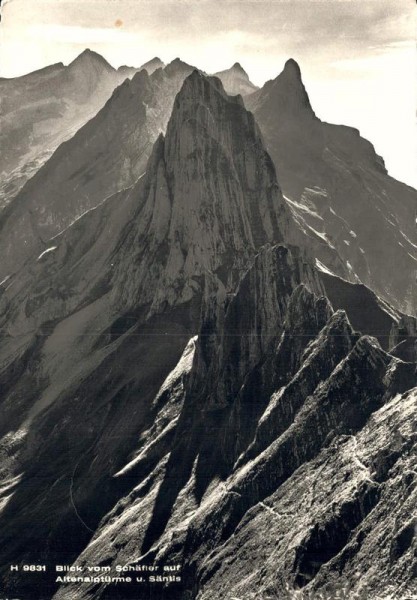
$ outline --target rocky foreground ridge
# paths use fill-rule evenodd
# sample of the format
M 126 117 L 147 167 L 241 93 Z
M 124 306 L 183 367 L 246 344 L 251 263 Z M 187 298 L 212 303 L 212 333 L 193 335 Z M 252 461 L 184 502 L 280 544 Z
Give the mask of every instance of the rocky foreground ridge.
M 187 76 L 176 99 L 165 132 L 154 143 L 142 177 L 102 199 L 61 230 L 33 236 L 32 249 L 4 282 L 0 300 L 0 319 L 3 336 L 0 352 L 1 414 L 0 564 L 6 593 L 29 599 L 40 582 L 37 572 L 23 578 L 7 565 L 41 562 L 49 567 L 41 582 L 45 599 L 173 599 L 329 597 L 399 599 L 417 594 L 415 517 L 416 485 L 416 320 L 390 305 L 364 286 L 317 267 L 316 249 L 284 195 L 254 115 L 246 109 L 240 96 L 227 96 L 219 79 L 194 71 Z M 57 583 L 53 567 L 58 561 L 80 567 L 89 565 L 138 567 L 155 563 L 181 565 L 181 583 Z M 150 76 L 140 73 L 117 90 L 99 117 L 123 94 L 142 93 Z M 182 70 L 182 63 L 170 64 L 168 75 Z M 368 318 L 361 322 L 356 297 Z M 166 77 L 158 68 L 151 77 Z M 44 169 L 54 169 L 54 156 Z

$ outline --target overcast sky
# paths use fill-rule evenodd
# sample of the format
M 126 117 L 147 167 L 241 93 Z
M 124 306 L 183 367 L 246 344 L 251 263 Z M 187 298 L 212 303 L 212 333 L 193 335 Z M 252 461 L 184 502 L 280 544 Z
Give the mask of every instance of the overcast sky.
M 417 187 L 416 83 L 417 59 L 415 46 L 416 0 L 239 0 L 52 0 L 3 0 L 2 10 L 0 75 L 10 77 L 20 75 L 55 62 L 68 63 L 87 47 L 100 53 L 115 67 L 125 64 L 138 66 L 156 55 L 166 62 L 178 57 L 208 72 L 221 70 L 239 61 L 256 84 L 261 85 L 267 80 L 276 77 L 289 57 L 295 58 L 300 64 L 304 82 L 317 115 L 324 120 L 356 126 L 383 157 L 391 175 Z

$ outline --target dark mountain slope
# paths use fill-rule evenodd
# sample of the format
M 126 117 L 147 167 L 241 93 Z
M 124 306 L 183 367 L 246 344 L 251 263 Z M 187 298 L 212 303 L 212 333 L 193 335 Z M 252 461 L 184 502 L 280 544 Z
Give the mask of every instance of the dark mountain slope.
M 316 255 L 323 265 L 338 274 L 355 282 L 356 278 L 401 310 L 414 314 L 417 306 L 415 279 L 417 241 L 414 224 L 414 217 L 417 206 L 417 194 L 415 190 L 395 180 L 388 175 L 381 157 L 377 156 L 372 145 L 360 136 L 357 130 L 344 126 L 325 123 L 316 117 L 301 79 L 300 69 L 295 61 L 289 59 L 283 71 L 275 80 L 267 82 L 263 88 L 245 99 L 246 104 L 254 113 L 265 139 L 268 150 L 273 158 L 284 193 L 298 223 L 308 236 L 320 236 L 322 248 L 318 248 Z M 343 273 L 322 252 L 335 248 L 343 260 L 347 272 Z

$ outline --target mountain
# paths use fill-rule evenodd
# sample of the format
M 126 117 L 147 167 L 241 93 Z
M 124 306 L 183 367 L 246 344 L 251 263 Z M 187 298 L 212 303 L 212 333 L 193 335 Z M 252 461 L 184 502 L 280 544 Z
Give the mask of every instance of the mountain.
M 291 216 L 278 186 L 273 165 L 263 146 L 262 138 L 253 117 L 244 107 L 240 97 L 228 97 L 218 79 L 205 77 L 195 70 L 185 81 L 175 101 L 165 138 L 161 133 L 155 143 L 144 174 L 134 185 L 107 197 L 103 196 L 96 206 L 85 212 L 55 236 L 37 253 L 27 255 L 25 265 L 8 278 L 4 285 L 3 303 L 6 308 L 21 300 L 26 307 L 16 313 L 21 322 L 34 318 L 37 324 L 48 321 L 56 311 L 47 306 L 48 302 L 72 312 L 77 303 L 82 305 L 92 289 L 118 288 L 112 300 L 119 311 L 137 305 L 139 293 L 141 303 L 149 310 L 160 310 L 160 305 L 172 305 L 186 301 L 201 288 L 201 282 L 207 273 L 216 273 L 226 286 L 234 286 L 240 273 L 254 257 L 258 248 L 265 244 L 292 238 Z M 48 299 L 51 281 L 58 273 L 63 285 L 63 304 L 55 298 Z M 149 79 L 143 70 L 114 94 L 119 98 L 129 91 L 131 86 Z M 6 313 L 10 327 L 13 321 L 13 313 Z M 103 268 L 98 268 L 97 246 Z M 92 258 L 87 257 L 91 245 Z M 48 275 L 43 283 L 43 271 Z M 55 160 L 52 156 L 46 167 Z M 108 247 L 105 252 L 102 246 L 107 243 Z
M 178 58 L 176 58 L 170 63 L 165 67 L 165 72 L 169 77 L 177 76 L 181 76 L 186 77 L 194 71 L 195 67 L 192 66 Z
M 239 63 L 235 63 L 232 67 L 226 70 L 215 73 L 215 76 L 221 80 L 225 89 L 228 94 L 235 95 L 239 94 L 244 96 L 254 92 L 258 89 L 249 79 L 249 76 Z
M 159 68 L 164 68 L 165 66 L 166 65 L 162 62 L 160 58 L 156 57 L 155 57 L 144 64 L 139 68 L 147 70 L 149 74 L 151 74 L 156 70 Z
M 416 320 L 393 309 L 365 286 L 346 281 L 317 268 L 314 244 L 309 248 L 277 181 L 277 174 L 253 114 L 246 109 L 240 96 L 228 96 L 219 80 L 192 69 L 176 95 L 165 133 L 157 135 L 142 176 L 108 196 L 111 177 L 96 195 L 93 205 L 40 247 L 33 246 L 2 285 L 0 300 L 0 387 L 2 391 L 0 418 L 0 562 L 4 593 L 28 600 L 41 588 L 44 600 L 142 598 L 181 600 L 241 597 L 286 597 L 327 593 L 332 599 L 347 589 L 351 596 L 362 594 L 381 600 L 386 594 L 415 593 L 415 499 Z M 123 140 L 135 127 L 137 113 L 166 101 L 154 89 L 176 86 L 190 67 L 176 61 L 150 76 L 143 70 L 117 90 L 99 115 L 101 120 L 65 150 L 75 161 L 83 140 L 108 130 L 115 104 L 128 118 Z M 9 567 L 39 562 L 46 566 L 46 573 L 12 571 Z M 57 579 L 56 564 L 73 565 L 74 580 Z M 54 189 L 65 188 L 65 203 L 71 200 L 68 171 Z M 44 168 L 64 170 L 65 161 L 51 157 Z M 357 296 L 366 315 L 364 336 L 359 327 Z M 9 229 L 22 226 L 9 212 L 10 223 L 0 231 L 0 242 Z M 38 228 L 39 215 L 28 209 L 22 211 Z M 151 566 L 161 579 L 153 584 L 148 577 Z M 92 172 L 97 185 L 106 172 Z M 96 169 L 87 154 L 81 162 Z M 96 581 L 87 569 L 99 567 Z
M 52 243 L 52 239 L 87 211 L 98 205 L 105 197 L 130 186 L 144 173 L 153 144 L 160 132 L 165 130 L 172 108 L 175 96 L 192 68 L 178 60 L 163 69 L 158 69 L 150 76 L 143 70 L 123 82 L 114 92 L 103 108 L 93 118 L 80 128 L 72 138 L 58 148 L 47 162 L 23 187 L 12 203 L 0 215 L 0 247 L 3 257 L 0 273 L 0 281 L 17 271 L 28 257 L 35 253 L 39 255 Z M 98 61 L 92 53 L 86 53 L 78 58 L 76 68 L 81 70 L 85 60 L 89 69 L 92 61 Z M 23 238 L 24 244 L 18 242 Z
M 0 122 L 0 141 L 2 148 L 0 160 L 0 171 L 2 175 L 2 182 L 0 190 L 0 208 L 9 202 L 24 184 L 45 162 L 59 145 L 73 136 L 77 130 L 96 114 L 110 96 L 114 88 L 123 81 L 123 76 L 110 66 L 105 59 L 98 54 L 86 49 L 68 66 L 59 63 L 24 76 L 11 79 L 0 79 L 0 93 L 2 98 Z
M 164 68 L 165 64 L 157 57 L 155 57 L 138 68 L 124 65 L 119 67 L 117 71 L 122 74 L 126 77 L 131 77 L 137 72 L 144 69 L 148 72 L 149 76 L 156 70 L 160 68 Z
M 122 491 L 112 487 L 113 460 L 122 468 L 123 458 L 133 449 L 140 431 L 155 418 L 151 401 L 198 327 L 204 280 L 211 273 L 233 289 L 241 272 L 253 259 L 260 245 L 286 236 L 289 214 L 276 181 L 274 167 L 265 151 L 253 116 L 246 111 L 239 97 L 227 97 L 218 79 L 207 79 L 195 70 L 186 80 L 176 100 L 165 138 L 161 135 L 156 142 L 143 177 L 134 186 L 105 199 L 56 236 L 41 254 L 29 256 L 25 265 L 7 281 L 2 293 L 0 311 L 4 335 L 1 358 L 2 372 L 2 449 L 10 453 L 4 467 L 4 480 L 22 476 L 2 515 L 4 540 L 27 521 L 39 523 L 31 533 L 34 550 L 40 537 L 47 535 L 52 542 L 44 560 L 54 560 L 64 537 L 73 560 L 89 539 L 68 498 L 68 479 L 73 471 L 91 481 L 85 499 L 94 504 L 95 519 L 109 510 Z M 28 503 L 28 494 L 41 480 L 55 486 L 53 496 L 39 489 L 38 498 L 27 511 L 16 508 Z M 8 557 L 32 552 L 21 534 L 8 547 Z M 97 456 L 93 473 L 87 474 L 81 461 L 90 447 Z M 65 437 L 76 432 L 80 443 L 61 453 Z M 76 506 L 81 497 L 73 486 L 71 493 Z M 94 416 L 104 400 L 105 406 L 99 421 Z M 63 424 L 52 434 L 52 422 Z M 18 461 L 25 460 L 24 476 Z M 102 491 L 109 486 L 108 498 Z M 148 77 L 144 71 L 135 77 Z
M 302 81 L 299 65 L 290 59 L 279 76 L 245 99 L 246 105 L 252 110 L 264 136 L 267 148 L 275 164 L 284 195 L 299 225 L 311 239 L 320 239 L 321 248 L 316 255 L 322 267 L 353 282 L 358 280 L 372 289 L 380 296 L 401 310 L 414 314 L 417 306 L 415 276 L 417 239 L 414 225 L 417 197 L 416 191 L 390 177 L 385 168 L 382 158 L 376 154 L 372 145 L 353 128 L 325 123 L 315 115 Z M 329 262 L 329 256 L 334 249 L 342 259 L 345 272 L 337 271 Z

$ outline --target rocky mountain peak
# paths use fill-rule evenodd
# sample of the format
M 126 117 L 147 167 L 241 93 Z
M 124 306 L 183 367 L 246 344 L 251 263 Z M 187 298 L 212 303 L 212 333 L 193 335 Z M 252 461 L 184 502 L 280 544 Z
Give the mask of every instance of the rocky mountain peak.
M 263 88 L 249 97 L 247 104 L 250 109 L 256 111 L 262 111 L 264 118 L 272 112 L 277 113 L 281 115 L 281 120 L 298 118 L 296 119 L 302 119 L 306 117 L 310 119 L 315 117 L 310 101 L 302 80 L 301 71 L 298 64 L 294 59 L 290 58 L 286 62 L 283 70 L 275 79 L 267 82 Z
M 140 69 L 145 69 L 147 70 L 149 74 L 151 74 L 156 70 L 159 68 L 163 68 L 166 66 L 165 65 L 162 60 L 158 57 L 154 57 L 154 58 L 148 61 L 141 66 Z
M 72 61 L 67 67 L 74 69 L 75 67 L 80 68 L 89 68 L 93 67 L 96 69 L 103 69 L 107 71 L 112 72 L 116 70 L 107 62 L 105 58 L 98 53 L 87 48 Z
M 314 115 L 309 98 L 302 80 L 300 67 L 294 59 L 290 59 L 286 61 L 283 71 L 280 74 L 274 81 L 271 87 L 271 94 L 274 101 L 279 104 L 281 110 L 286 110 L 287 112 L 299 114 L 301 112 Z
M 150 84 L 150 79 L 149 75 L 147 71 L 143 69 L 135 73 L 131 79 L 127 78 L 114 92 L 113 96 L 117 96 L 119 94 L 124 90 L 129 91 L 129 96 L 140 95 L 146 95 L 146 91 Z
M 239 94 L 243 96 L 252 93 L 258 89 L 250 80 L 248 75 L 239 62 L 235 62 L 233 66 L 226 70 L 215 73 L 215 76 L 221 80 L 227 93 L 234 95 Z
M 415 212 L 416 199 L 415 192 L 388 176 L 382 159 L 377 154 L 372 144 L 360 136 L 359 131 L 353 128 L 324 122 L 315 116 L 303 83 L 299 66 L 293 59 L 289 59 L 279 77 L 266 83 L 263 88 L 245 99 L 246 106 L 253 112 L 263 134 L 265 143 L 277 169 L 280 183 L 296 220 L 315 246 L 316 259 L 333 273 L 352 283 L 360 281 L 402 312 L 415 313 L 416 299 L 413 273 L 415 269 L 415 230 L 412 216 Z M 402 265 L 390 270 L 391 274 L 387 280 L 387 265 Z M 359 311 L 363 314 L 362 303 L 358 303 Z
M 289 58 L 285 63 L 283 72 L 290 76 L 292 76 L 296 78 L 300 81 L 301 81 L 301 70 L 299 65 L 293 58 Z
M 160 58 L 156 57 L 138 67 L 129 66 L 125 65 L 118 67 L 117 72 L 127 77 L 132 77 L 136 73 L 142 70 L 146 70 L 150 76 L 157 70 L 164 68 L 165 64 L 161 60 Z
M 187 159 L 197 146 L 205 145 L 208 136 L 214 136 L 219 142 L 222 135 L 220 113 L 233 106 L 239 104 L 242 114 L 246 112 L 241 101 L 227 96 L 219 79 L 206 77 L 195 69 L 185 80 L 180 91 L 175 100 L 172 115 L 167 128 L 166 158 L 168 163 L 175 165 L 177 161 L 175 157 Z
M 233 66 L 232 67 L 233 70 L 240 72 L 240 73 L 248 78 L 249 78 L 246 72 L 243 68 L 239 62 L 235 62 Z
M 143 240 L 132 242 L 131 246 L 139 247 L 144 244 L 149 250 L 143 261 L 147 273 L 156 259 L 163 269 L 163 276 L 156 280 L 148 281 L 146 293 L 153 299 L 155 310 L 166 301 L 173 304 L 191 298 L 199 286 L 196 279 L 210 272 L 215 273 L 228 289 L 234 286 L 240 273 L 249 263 L 258 249 L 267 242 L 278 242 L 284 239 L 289 228 L 290 217 L 276 180 L 275 170 L 265 149 L 253 115 L 246 110 L 240 97 L 231 97 L 226 94 L 219 79 L 205 76 L 195 69 L 187 78 L 176 98 L 165 136 L 159 136 L 147 166 L 144 187 L 143 210 L 140 217 Z
M 165 67 L 165 72 L 169 77 L 185 73 L 190 74 L 195 68 L 186 63 L 179 58 L 176 58 Z

